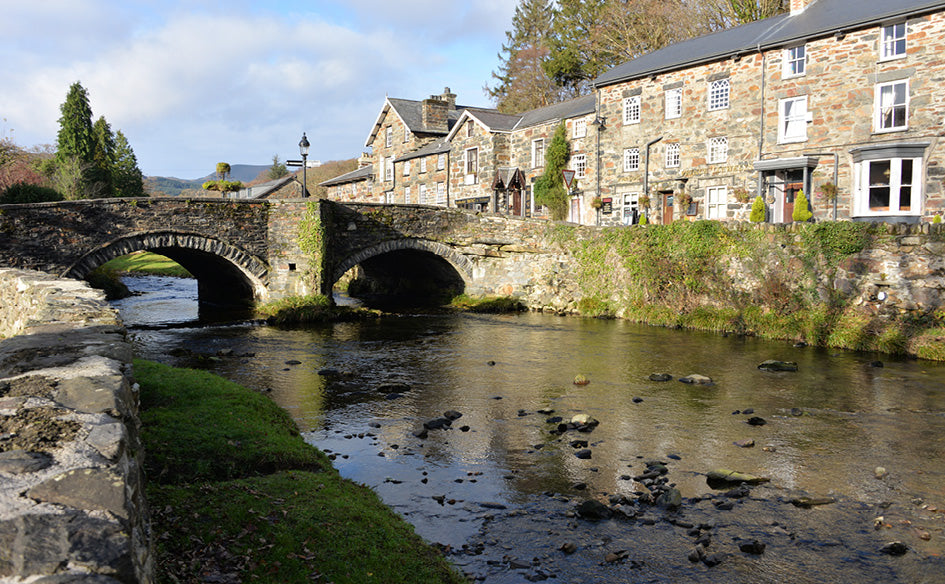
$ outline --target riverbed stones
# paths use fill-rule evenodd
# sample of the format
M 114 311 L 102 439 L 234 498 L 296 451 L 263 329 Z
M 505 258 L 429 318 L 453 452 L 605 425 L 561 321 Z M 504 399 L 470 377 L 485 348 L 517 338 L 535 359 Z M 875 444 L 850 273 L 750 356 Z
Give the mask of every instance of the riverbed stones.
M 791 362 L 775 360 L 767 360 L 758 365 L 758 369 L 760 370 L 772 372 L 794 372 L 798 371 L 798 366 L 796 362 Z
M 755 441 L 752 439 L 742 439 L 734 442 L 734 446 L 735 445 L 742 448 L 751 448 L 755 446 Z
M 606 505 L 594 499 L 590 499 L 580 503 L 575 511 L 581 518 L 592 521 L 605 520 L 611 518 L 613 514 L 612 510 Z
M 749 474 L 723 468 L 721 469 L 715 469 L 707 473 L 707 481 L 711 487 L 714 484 L 731 485 L 735 485 L 743 483 L 752 484 L 759 484 L 769 482 L 770 478 L 756 476 Z
M 739 544 L 739 549 L 744 553 L 752 555 L 762 555 L 766 548 L 766 544 L 756 540 L 752 540 L 747 542 Z
M 764 426 L 768 422 L 763 418 L 755 416 L 748 419 L 747 422 L 749 425 L 756 426 Z
M 650 381 L 659 382 L 664 382 L 669 381 L 673 379 L 672 375 L 668 373 L 651 373 L 648 378 Z
M 586 449 L 577 450 L 574 454 L 575 457 L 579 459 L 592 459 L 592 450 L 584 448 Z
M 908 545 L 900 541 L 894 541 L 886 544 L 880 548 L 880 552 L 892 556 L 901 556 L 906 554 L 909 549 Z
M 24 450 L 10 450 L 12 451 L 0 452 L 0 472 L 12 474 L 22 474 L 36 472 L 52 466 L 53 458 L 46 454 L 37 452 L 31 452 Z
M 686 384 L 702 386 L 710 386 L 714 385 L 714 381 L 710 377 L 703 375 L 694 373 L 683 377 L 679 378 L 679 381 Z

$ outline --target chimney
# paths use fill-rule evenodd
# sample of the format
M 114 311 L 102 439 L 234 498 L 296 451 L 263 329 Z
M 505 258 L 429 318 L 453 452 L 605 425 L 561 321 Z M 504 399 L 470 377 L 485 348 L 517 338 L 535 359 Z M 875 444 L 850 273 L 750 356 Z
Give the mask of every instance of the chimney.
M 439 96 L 439 100 L 447 102 L 448 106 L 448 110 L 456 110 L 456 94 L 452 93 L 449 87 L 445 87 L 443 93 Z
M 373 164 L 373 157 L 370 153 L 363 152 L 357 161 L 358 165 L 358 169 L 364 168 Z
M 425 132 L 448 133 L 448 116 L 449 102 L 442 99 L 441 96 L 433 96 L 423 101 L 421 107 L 422 124 Z
M 803 12 L 806 7 L 815 0 L 790 0 L 790 15 L 794 16 Z

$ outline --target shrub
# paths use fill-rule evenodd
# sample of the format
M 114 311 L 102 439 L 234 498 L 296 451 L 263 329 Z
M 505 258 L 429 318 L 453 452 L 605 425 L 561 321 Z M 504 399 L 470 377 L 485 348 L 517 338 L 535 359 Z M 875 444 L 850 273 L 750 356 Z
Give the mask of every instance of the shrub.
M 759 223 L 765 221 L 766 215 L 765 203 L 760 195 L 755 197 L 751 210 L 749 218 L 751 222 Z
M 942 218 L 941 214 L 940 214 L 933 216 L 932 223 L 934 224 L 938 224 L 942 223 Z
M 648 223 L 647 216 L 646 214 L 641 214 L 639 221 L 640 226 L 641 225 L 644 225 Z
M 792 215 L 792 219 L 797 222 L 804 222 L 808 221 L 812 218 L 813 214 L 809 209 L 809 204 L 807 198 L 801 189 L 796 196 Z
M 58 192 L 51 188 L 28 183 L 15 183 L 7 188 L 0 196 L 0 204 L 33 203 L 44 202 L 61 201 L 65 198 Z

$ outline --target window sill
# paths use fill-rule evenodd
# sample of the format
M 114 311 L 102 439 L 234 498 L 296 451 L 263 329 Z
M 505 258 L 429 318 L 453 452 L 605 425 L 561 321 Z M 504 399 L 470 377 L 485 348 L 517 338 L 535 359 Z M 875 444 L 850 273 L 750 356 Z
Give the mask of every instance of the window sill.
M 886 57 L 881 57 L 878 61 L 879 64 L 887 63 L 893 61 L 904 59 L 907 57 L 907 53 L 903 53 L 903 54 Z
M 802 78 L 806 77 L 806 72 L 804 73 L 796 74 L 792 75 L 782 74 L 782 80 L 785 80 Z
M 779 138 L 778 143 L 779 145 L 790 144 L 802 143 L 808 141 L 808 136 L 792 138 Z
M 899 127 L 878 129 L 874 129 L 872 133 L 875 134 L 886 134 L 900 132 L 905 132 L 909 130 L 908 125 L 903 127 Z

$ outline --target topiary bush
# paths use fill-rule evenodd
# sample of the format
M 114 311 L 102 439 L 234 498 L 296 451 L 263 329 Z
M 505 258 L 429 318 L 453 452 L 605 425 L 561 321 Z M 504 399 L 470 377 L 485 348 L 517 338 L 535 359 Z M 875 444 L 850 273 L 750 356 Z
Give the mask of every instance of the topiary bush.
M 51 188 L 29 183 L 15 183 L 4 190 L 0 196 L 0 204 L 16 204 L 61 201 L 65 198 L 57 191 Z
M 804 190 L 799 190 L 794 203 L 792 218 L 795 222 L 804 222 L 808 221 L 812 218 L 813 214 L 810 210 L 808 200 L 803 191 Z
M 760 223 L 765 221 L 766 215 L 765 203 L 760 195 L 755 197 L 751 210 L 749 218 L 750 222 Z

